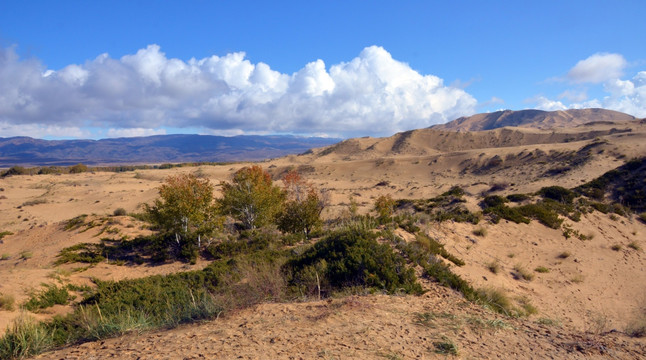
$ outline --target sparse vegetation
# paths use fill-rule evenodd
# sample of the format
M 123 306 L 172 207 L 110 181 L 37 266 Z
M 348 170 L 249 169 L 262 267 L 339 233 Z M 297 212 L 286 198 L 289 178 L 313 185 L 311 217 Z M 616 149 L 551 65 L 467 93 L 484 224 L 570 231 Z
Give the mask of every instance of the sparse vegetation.
M 513 269 L 514 270 L 513 274 L 516 279 L 520 279 L 528 281 L 530 281 L 534 279 L 534 274 L 529 271 L 523 266 L 520 264 L 516 264 Z
M 453 355 L 457 356 L 458 354 L 458 348 L 450 339 L 446 338 L 442 341 L 438 341 L 433 343 L 434 346 L 436 350 L 435 351 L 436 353 L 448 355 Z
M 30 251 L 22 251 L 19 256 L 20 259 L 23 260 L 31 259 L 33 257 L 33 253 Z
M 560 253 L 556 256 L 558 257 L 556 258 L 565 259 L 571 256 L 571 253 L 567 251 L 564 251 Z
M 114 210 L 113 215 L 116 216 L 123 216 L 127 215 L 127 211 L 123 208 L 118 208 Z
M 51 284 L 43 284 L 44 289 L 32 295 L 30 298 L 22 307 L 32 312 L 50 307 L 56 305 L 66 305 L 74 298 L 69 293 L 66 287 L 61 287 Z
M 499 261 L 495 260 L 497 261 L 492 261 L 486 264 L 486 268 L 492 273 L 494 274 L 498 274 L 500 271 L 501 267 Z
M 0 234 L 0 240 L 1 240 L 6 236 L 13 235 L 13 232 L 9 231 L 1 231 Z
M 614 251 L 620 251 L 622 249 L 622 245 L 620 244 L 615 244 L 611 246 L 611 249 Z
M 0 293 L 0 310 L 14 311 L 15 298 L 12 295 Z
M 548 273 L 550 272 L 549 268 L 548 268 L 544 266 L 539 266 L 535 268 L 534 271 L 540 273 Z
M 631 241 L 627 246 L 632 249 L 637 251 L 641 250 L 641 246 L 639 245 L 637 241 Z
M 473 234 L 477 236 L 484 237 L 487 235 L 487 230 L 483 227 L 478 227 L 472 231 Z

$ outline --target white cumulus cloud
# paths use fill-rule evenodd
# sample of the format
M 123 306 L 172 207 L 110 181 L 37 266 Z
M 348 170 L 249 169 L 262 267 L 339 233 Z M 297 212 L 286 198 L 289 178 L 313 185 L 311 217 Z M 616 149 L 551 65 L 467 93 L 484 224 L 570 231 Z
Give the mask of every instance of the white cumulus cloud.
M 263 63 L 251 63 L 242 52 L 185 61 L 167 57 L 156 44 L 115 60 L 105 53 L 82 64 L 71 64 L 59 70 L 47 69 L 38 60 L 21 60 L 12 48 L 0 49 L 0 124 L 14 128 L 42 127 L 79 128 L 91 127 L 104 129 L 109 136 L 157 134 L 160 128 L 202 128 L 205 132 L 240 133 L 281 133 L 359 135 L 389 135 L 396 131 L 424 127 L 474 113 L 477 100 L 462 89 L 444 85 L 443 80 L 433 75 L 420 74 L 405 63 L 394 59 L 384 48 L 376 46 L 367 47 L 354 59 L 327 67 L 323 60 L 311 61 L 293 74 L 279 73 Z M 0 137 L 10 134 L 0 128 Z
M 570 80 L 576 83 L 601 83 L 610 80 L 619 78 L 623 75 L 623 71 L 627 64 L 627 63 L 623 56 L 619 54 L 598 53 L 580 61 L 568 72 L 567 77 Z

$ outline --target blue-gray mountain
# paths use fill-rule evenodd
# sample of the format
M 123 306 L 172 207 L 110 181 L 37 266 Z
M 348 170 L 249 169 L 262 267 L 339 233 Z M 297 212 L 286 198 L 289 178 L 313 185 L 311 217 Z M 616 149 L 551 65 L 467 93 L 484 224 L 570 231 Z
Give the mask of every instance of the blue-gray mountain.
M 334 144 L 340 139 L 326 138 L 286 136 L 237 136 L 231 137 L 200 135 L 158 135 L 158 136 L 104 139 L 100 140 L 44 140 L 22 137 L 0 138 L 0 167 L 21 166 L 63 166 L 81 163 L 92 165 L 197 162 L 221 162 L 251 160 L 260 160 L 305 152 L 309 149 Z

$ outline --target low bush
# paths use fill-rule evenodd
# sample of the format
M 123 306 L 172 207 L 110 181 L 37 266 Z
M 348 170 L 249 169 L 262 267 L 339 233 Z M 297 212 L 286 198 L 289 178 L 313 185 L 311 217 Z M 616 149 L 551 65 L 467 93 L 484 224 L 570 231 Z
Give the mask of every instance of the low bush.
M 285 265 L 285 271 L 290 285 L 296 288 L 297 292 L 310 294 L 320 291 L 324 296 L 328 296 L 332 291 L 354 286 L 362 286 L 391 293 L 401 291 L 418 294 L 422 292 L 421 286 L 416 280 L 413 269 L 407 266 L 404 258 L 394 252 L 388 244 L 378 244 L 374 232 L 346 230 L 335 232 L 315 244 L 301 255 L 294 258 Z
M 574 191 L 564 188 L 560 186 L 550 186 L 548 187 L 543 187 L 538 191 L 538 195 L 546 199 L 551 199 L 563 203 L 568 204 L 572 204 L 573 200 L 578 196 Z
M 116 216 L 123 216 L 127 215 L 127 211 L 123 208 L 118 208 L 114 210 L 113 215 Z
M 53 284 L 47 285 L 48 284 L 43 284 L 44 289 L 32 295 L 30 298 L 22 307 L 32 312 L 36 311 L 57 305 L 66 305 L 74 298 L 69 293 L 66 287 L 59 287 Z
M 518 203 L 527 200 L 531 197 L 525 194 L 511 194 L 506 196 L 507 200 Z

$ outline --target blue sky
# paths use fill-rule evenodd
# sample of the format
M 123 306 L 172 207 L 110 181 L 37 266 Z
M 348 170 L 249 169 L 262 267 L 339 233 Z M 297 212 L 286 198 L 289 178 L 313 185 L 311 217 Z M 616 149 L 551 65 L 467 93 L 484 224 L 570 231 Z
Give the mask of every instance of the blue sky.
M 548 110 L 584 107 L 604 107 L 646 118 L 646 48 L 644 44 L 646 1 L 338 1 L 316 2 L 290 1 L 4 1 L 0 2 L 0 137 L 23 135 L 48 138 L 95 138 L 166 133 L 241 134 L 285 133 L 333 136 L 386 136 L 398 131 L 428 126 L 475 113 L 509 109 L 538 108 Z

